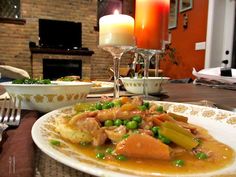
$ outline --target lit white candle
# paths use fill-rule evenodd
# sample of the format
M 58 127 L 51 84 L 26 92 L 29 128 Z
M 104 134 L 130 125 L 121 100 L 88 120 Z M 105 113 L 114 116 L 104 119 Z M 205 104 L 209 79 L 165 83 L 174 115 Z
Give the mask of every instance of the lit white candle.
M 101 46 L 105 45 L 122 46 L 131 46 L 135 45 L 134 34 L 134 19 L 130 16 L 121 14 L 116 10 L 113 15 L 107 15 L 100 18 L 99 23 L 99 45 Z

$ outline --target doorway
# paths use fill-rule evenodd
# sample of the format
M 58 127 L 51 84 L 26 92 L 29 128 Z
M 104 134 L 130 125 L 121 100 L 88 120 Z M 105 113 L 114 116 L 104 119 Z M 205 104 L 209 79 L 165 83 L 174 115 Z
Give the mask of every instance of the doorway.
M 231 67 L 233 66 L 235 61 L 233 61 L 233 53 L 235 53 L 235 43 L 234 35 L 235 27 L 235 4 L 236 4 L 235 0 L 209 0 L 208 16 L 207 33 L 206 47 L 205 62 L 205 68 L 218 67 L 222 66 L 221 65 L 223 60 L 228 60 L 228 66 Z

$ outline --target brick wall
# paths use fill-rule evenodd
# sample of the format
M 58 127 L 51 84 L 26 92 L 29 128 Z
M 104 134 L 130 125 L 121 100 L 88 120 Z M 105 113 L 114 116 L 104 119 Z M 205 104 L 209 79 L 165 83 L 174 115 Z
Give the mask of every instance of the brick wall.
M 5 64 L 21 68 L 27 70 L 31 75 L 31 69 L 30 58 L 31 54 L 29 48 L 29 41 L 32 41 L 38 43 L 38 19 L 40 18 L 60 20 L 73 21 L 78 22 L 82 22 L 82 43 L 83 47 L 87 47 L 96 53 L 91 57 L 91 61 L 86 63 L 91 63 L 91 70 L 90 74 L 91 79 L 109 79 L 108 68 L 113 65 L 111 55 L 108 53 L 103 51 L 97 47 L 98 43 L 98 32 L 94 30 L 94 26 L 96 26 L 97 22 L 97 0 L 72 0 L 68 1 L 62 0 L 39 0 L 35 1 L 29 0 L 21 0 L 21 10 L 22 18 L 26 20 L 26 25 L 9 24 L 5 23 L 0 23 L 0 61 L 5 63 Z M 131 7 L 134 0 L 124 1 L 123 6 L 123 12 L 127 14 L 131 14 L 133 13 L 130 7 Z M 132 55 L 127 54 L 122 58 L 121 63 L 122 66 L 126 66 L 132 59 Z M 86 67 L 86 72 L 89 73 L 87 65 Z

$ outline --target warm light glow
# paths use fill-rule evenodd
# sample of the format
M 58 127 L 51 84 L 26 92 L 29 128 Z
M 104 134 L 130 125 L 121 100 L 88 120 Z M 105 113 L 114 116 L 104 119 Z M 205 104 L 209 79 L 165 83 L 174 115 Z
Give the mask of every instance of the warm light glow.
M 119 11 L 117 9 L 114 11 L 114 15 L 119 15 Z
M 134 19 L 130 16 L 121 14 L 120 15 L 118 10 L 114 10 L 114 14 L 104 16 L 99 19 L 99 45 L 108 45 L 127 46 L 131 46 L 135 45 L 134 34 Z
M 164 40 L 168 40 L 168 24 L 169 8 L 170 0 L 136 0 L 135 7 L 135 29 L 136 43 L 138 48 L 149 49 L 154 49 L 159 50 L 163 48 L 163 42 Z

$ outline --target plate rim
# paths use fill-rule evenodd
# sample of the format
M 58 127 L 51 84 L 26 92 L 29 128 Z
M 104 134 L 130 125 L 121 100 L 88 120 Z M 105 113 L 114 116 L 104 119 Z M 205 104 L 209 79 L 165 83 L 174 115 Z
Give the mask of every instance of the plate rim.
M 47 145 L 54 151 L 50 151 L 49 149 L 42 147 L 45 145 L 38 143 L 43 140 L 37 140 L 36 138 L 36 134 L 37 134 L 36 130 L 39 130 L 44 121 L 48 119 L 52 116 L 58 113 L 63 110 L 70 108 L 70 109 L 74 106 L 67 106 L 50 112 L 40 117 L 34 124 L 31 130 L 31 135 L 34 142 L 38 147 L 40 149 L 46 154 L 48 155 L 55 160 L 59 162 L 76 170 L 82 171 L 82 172 L 97 176 L 111 176 L 118 177 L 121 175 L 125 177 L 130 177 L 139 176 L 136 174 L 130 174 L 122 173 L 107 169 L 102 169 L 94 165 L 93 164 L 91 169 L 91 165 L 80 161 L 79 159 L 75 159 L 62 153 L 49 145 L 49 142 Z M 225 113 L 231 114 L 236 117 L 236 113 L 234 112 L 229 111 L 215 108 L 208 107 L 200 105 L 196 105 L 188 103 L 175 102 L 165 101 L 154 101 L 154 100 L 150 102 L 167 104 L 174 105 L 185 105 L 198 108 L 201 109 L 201 108 L 205 108 L 209 110 L 214 110 L 219 111 Z M 162 175 L 167 176 L 181 176 L 179 177 L 193 176 L 191 177 L 198 175 L 206 177 L 209 176 L 216 175 L 213 173 L 221 172 L 222 176 L 224 171 L 228 169 L 228 166 L 224 167 L 226 168 L 221 169 L 211 172 L 207 173 L 183 174 L 164 174 L 160 173 L 156 176 Z M 65 159 L 61 160 L 62 159 L 57 156 L 58 152 L 61 156 L 67 157 Z M 232 164 L 229 165 L 229 167 L 233 166 L 233 164 L 236 164 L 236 157 L 233 158 L 235 158 Z M 74 165 L 77 163 L 73 163 L 73 161 L 79 161 L 81 165 Z M 227 124 L 227 125 L 232 127 L 232 128 L 236 129 L 234 125 Z M 236 174 L 236 167 L 232 173 Z M 232 147 L 234 150 L 236 154 L 236 149 Z M 52 152 L 56 152 L 56 156 L 54 153 Z M 214 120 L 212 121 L 216 121 L 218 120 Z M 40 136 L 42 136 L 41 133 Z M 46 141 L 45 138 L 44 141 Z M 145 175 L 147 175 L 146 172 Z
M 74 82 L 58 81 L 51 81 L 52 84 L 13 84 L 12 81 L 7 81 L 9 82 L 1 82 L 0 85 L 4 86 L 5 87 L 59 87 L 76 86 L 92 86 L 92 83 L 86 82 Z

